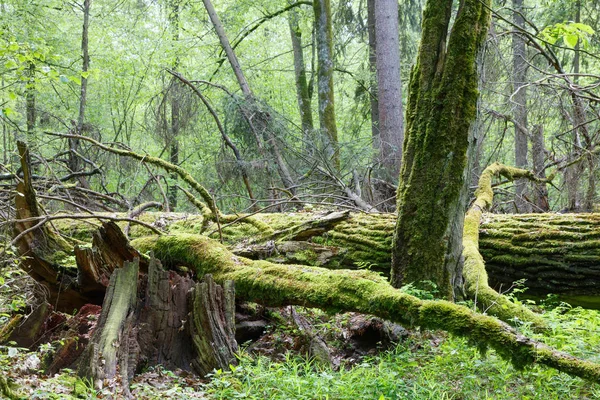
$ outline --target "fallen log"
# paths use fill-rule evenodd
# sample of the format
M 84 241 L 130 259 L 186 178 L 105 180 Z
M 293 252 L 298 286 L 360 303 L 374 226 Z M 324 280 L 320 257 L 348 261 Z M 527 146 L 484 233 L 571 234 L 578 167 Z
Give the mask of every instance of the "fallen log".
M 548 294 L 557 295 L 559 300 L 590 308 L 600 308 L 600 214 L 589 213 L 585 214 L 497 214 L 483 213 L 480 226 L 479 250 L 484 260 L 491 287 L 500 292 L 506 292 L 515 282 L 524 280 L 525 296 L 544 300 Z M 303 213 L 269 214 L 255 214 L 253 218 L 272 229 L 267 233 L 251 224 L 236 224 L 222 227 L 224 240 L 233 253 L 247 258 L 268 260 L 273 262 L 310 265 L 333 269 L 367 269 L 389 276 L 391 254 L 390 249 L 395 222 L 395 214 L 346 213 L 346 218 L 321 226 L 319 231 L 300 240 L 272 238 L 273 232 L 288 232 L 301 226 L 312 226 L 310 221 L 324 218 L 323 214 Z M 202 216 L 168 213 L 149 213 L 142 215 L 144 222 L 154 224 L 172 233 L 199 233 L 202 222 Z M 81 221 L 59 221 L 55 224 L 61 232 L 88 241 L 96 227 Z M 152 233 L 141 226 L 132 227 L 130 235 L 133 238 Z
M 195 271 L 199 275 L 210 273 L 218 283 L 230 280 L 235 281 L 237 298 L 269 306 L 296 305 L 319 308 L 332 312 L 352 311 L 373 315 L 408 326 L 419 326 L 432 329 L 442 329 L 454 334 L 470 338 L 481 347 L 492 347 L 502 357 L 511 360 L 516 367 L 523 367 L 533 363 L 546 365 L 569 374 L 600 383 L 600 365 L 559 352 L 541 343 L 518 334 L 515 329 L 493 317 L 480 314 L 466 307 L 442 300 L 434 301 L 422 300 L 393 288 L 384 277 L 371 271 L 333 270 L 308 266 L 276 264 L 260 260 L 251 260 L 236 256 L 220 243 L 201 235 L 179 234 L 138 238 L 131 244 L 143 252 L 151 251 L 170 268 L 183 265 Z

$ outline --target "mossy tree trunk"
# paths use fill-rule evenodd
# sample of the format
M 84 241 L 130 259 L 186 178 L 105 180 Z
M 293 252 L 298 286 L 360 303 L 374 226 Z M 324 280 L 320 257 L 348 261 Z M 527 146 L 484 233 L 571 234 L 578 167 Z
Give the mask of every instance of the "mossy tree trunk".
M 435 282 L 445 297 L 452 300 L 461 282 L 462 259 L 451 255 L 460 254 L 462 218 L 466 205 L 458 204 L 463 184 L 463 176 L 467 161 L 469 127 L 475 117 L 478 94 L 478 83 L 476 59 L 490 24 L 489 1 L 471 0 L 462 0 L 452 28 L 449 33 L 449 26 L 452 16 L 454 0 L 434 1 L 427 1 L 423 19 L 423 33 L 417 63 L 412 72 L 407 112 L 407 123 L 403 163 L 398 191 L 398 217 L 392 250 L 392 283 L 397 288 L 406 283 L 429 280 Z
M 302 41 L 302 32 L 299 23 L 299 15 L 296 9 L 289 10 L 288 20 L 293 51 L 295 78 L 298 106 L 300 114 L 305 153 L 307 157 L 312 157 L 314 152 L 312 141 L 314 130 L 312 111 L 312 93 L 311 86 L 307 78 L 306 67 L 304 59 L 304 51 Z
M 324 142 L 325 154 L 336 170 L 340 165 L 338 143 L 337 127 L 335 115 L 334 99 L 333 60 L 333 41 L 331 7 L 330 0 L 314 0 L 313 5 L 315 20 L 315 26 L 318 62 L 317 70 L 318 82 L 318 87 L 319 117 L 321 133 Z

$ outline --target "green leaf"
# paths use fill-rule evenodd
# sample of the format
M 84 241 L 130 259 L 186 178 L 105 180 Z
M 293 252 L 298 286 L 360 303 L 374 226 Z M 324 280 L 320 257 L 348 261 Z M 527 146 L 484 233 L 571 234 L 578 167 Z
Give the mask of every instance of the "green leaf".
M 579 39 L 578 35 L 576 34 L 568 34 L 564 36 L 563 39 L 565 43 L 568 47 L 573 48 L 576 46 Z
M 90 74 L 90 72 L 88 71 L 84 71 L 86 72 L 81 72 L 81 77 L 84 79 L 88 79 L 88 78 Z
M 5 68 L 10 69 L 16 68 L 18 65 L 15 60 L 10 59 L 4 64 Z
M 592 35 L 595 33 L 594 29 L 590 26 L 586 24 L 580 23 L 573 23 L 570 25 L 582 32 L 584 32 L 590 35 Z
M 13 43 L 8 46 L 8 50 L 14 52 L 18 50 L 19 50 L 20 47 L 18 43 Z
M 81 85 L 81 79 L 79 77 L 75 76 L 70 76 L 69 79 L 71 81 L 78 85 Z

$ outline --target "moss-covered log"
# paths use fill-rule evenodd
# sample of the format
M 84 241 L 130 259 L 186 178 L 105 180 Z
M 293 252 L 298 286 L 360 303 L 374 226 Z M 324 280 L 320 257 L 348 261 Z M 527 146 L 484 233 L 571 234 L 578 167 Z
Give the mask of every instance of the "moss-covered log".
M 549 294 L 558 295 L 561 300 L 591 308 L 600 308 L 600 214 L 494 214 L 484 213 L 481 219 L 479 245 L 491 287 L 500 292 L 505 292 L 517 281 L 525 279 L 526 295 L 544 299 Z M 318 226 L 313 220 L 323 219 L 321 214 L 287 213 L 283 214 L 258 214 L 253 217 L 258 224 L 235 224 L 223 227 L 224 242 L 235 254 L 254 259 L 263 259 L 275 262 L 302 264 L 328 268 L 367 269 L 389 276 L 391 255 L 390 250 L 396 217 L 392 214 L 374 214 L 352 213 L 330 225 L 322 225 L 310 235 L 299 228 Z M 155 224 L 170 233 L 200 233 L 202 222 L 202 216 L 167 213 L 147 213 L 140 216 L 145 222 Z M 63 220 L 55 223 L 61 232 L 88 241 L 96 227 L 85 222 Z M 152 233 L 142 226 L 132 226 L 130 236 L 135 238 Z M 298 238 L 283 238 L 281 232 L 305 232 L 307 236 Z M 269 226 L 270 230 L 262 230 L 261 225 Z M 217 230 L 209 226 L 207 233 Z
M 592 308 L 600 308 L 600 214 L 545 214 L 491 215 L 484 215 L 480 233 L 480 250 L 485 260 L 485 267 L 490 280 L 497 289 L 508 289 L 515 281 L 525 279 L 524 286 L 528 288 L 525 295 L 544 298 L 547 294 L 556 294 L 562 300 L 572 304 Z
M 321 308 L 331 312 L 354 311 L 374 315 L 410 326 L 418 325 L 426 328 L 443 329 L 455 334 L 468 337 L 483 347 L 492 347 L 503 357 L 509 359 L 519 368 L 533 363 L 546 365 L 564 372 L 600 383 L 600 366 L 591 362 L 574 358 L 521 335 L 508 325 L 492 317 L 476 313 L 468 308 L 445 301 L 431 301 L 421 300 L 392 287 L 384 277 L 370 271 L 332 270 L 307 266 L 274 264 L 266 261 L 255 261 L 235 256 L 224 246 L 204 236 L 189 234 L 179 234 L 138 238 L 131 244 L 142 251 L 153 251 L 156 256 L 172 267 L 183 265 L 194 269 L 198 275 L 211 274 L 217 282 L 235 281 L 237 298 L 271 306 L 296 305 Z

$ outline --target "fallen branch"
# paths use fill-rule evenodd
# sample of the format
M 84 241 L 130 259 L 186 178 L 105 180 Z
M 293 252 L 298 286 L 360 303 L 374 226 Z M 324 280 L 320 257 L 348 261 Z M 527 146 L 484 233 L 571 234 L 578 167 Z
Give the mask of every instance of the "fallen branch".
M 441 300 L 437 301 L 421 300 L 392 287 L 384 277 L 369 271 L 329 270 L 321 268 L 293 265 L 283 265 L 262 261 L 254 261 L 235 256 L 224 246 L 213 240 L 200 235 L 181 234 L 141 238 L 132 242 L 133 246 L 144 252 L 151 251 L 169 266 L 183 265 L 193 268 L 198 276 L 211 273 L 216 282 L 234 280 L 237 298 L 270 306 L 297 305 L 320 308 L 331 312 L 352 311 L 373 315 L 409 326 L 419 326 L 431 329 L 442 329 L 454 334 L 470 338 L 483 348 L 490 347 L 496 350 L 501 357 L 511 360 L 516 367 L 521 368 L 534 363 L 542 364 L 566 373 L 600 383 L 600 365 L 562 353 L 532 339 L 522 336 L 507 324 L 493 317 L 480 314 L 460 305 Z

